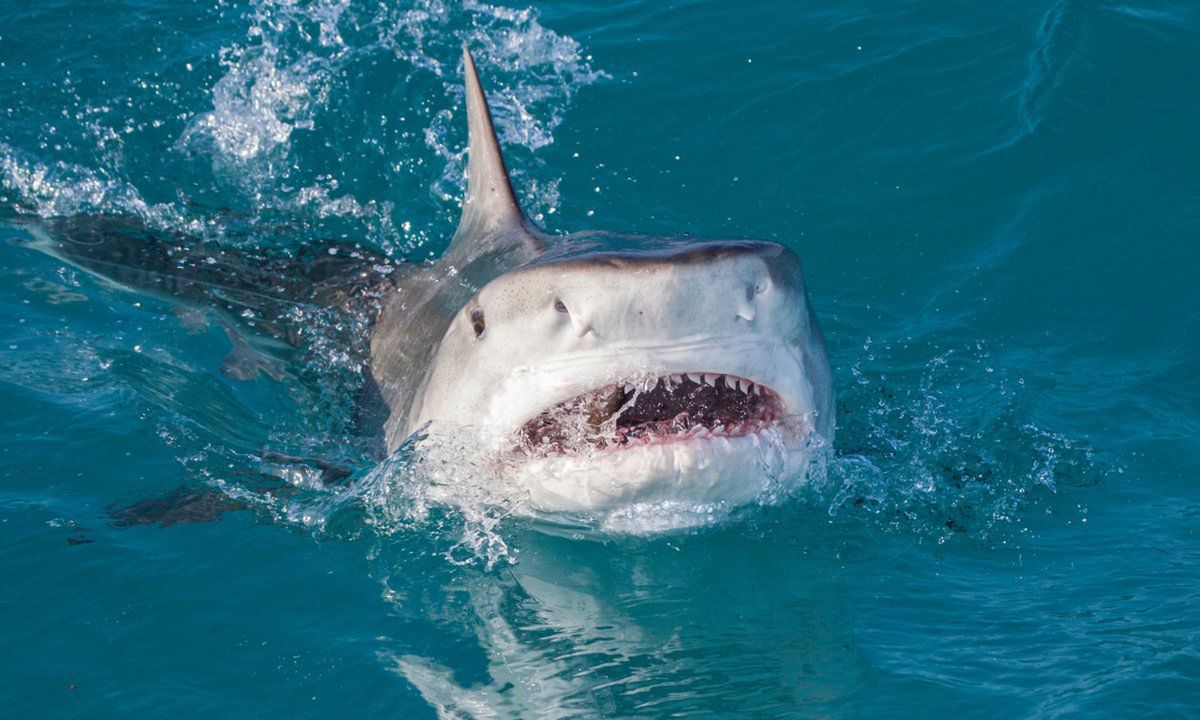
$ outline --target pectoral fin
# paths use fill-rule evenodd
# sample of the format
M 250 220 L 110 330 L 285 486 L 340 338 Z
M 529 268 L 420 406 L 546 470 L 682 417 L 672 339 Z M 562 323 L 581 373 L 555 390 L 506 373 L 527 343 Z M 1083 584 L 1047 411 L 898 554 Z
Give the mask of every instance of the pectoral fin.
M 182 305 L 176 305 L 173 309 L 174 314 L 178 317 L 181 323 L 187 330 L 189 334 L 195 335 L 204 332 L 207 328 L 208 311 L 204 309 Z
M 287 376 L 285 363 L 278 359 L 269 356 L 253 348 L 236 329 L 222 323 L 222 326 L 233 347 L 223 360 L 221 371 L 225 376 L 238 380 L 251 380 L 256 378 L 260 372 L 264 372 L 274 380 L 281 381 Z

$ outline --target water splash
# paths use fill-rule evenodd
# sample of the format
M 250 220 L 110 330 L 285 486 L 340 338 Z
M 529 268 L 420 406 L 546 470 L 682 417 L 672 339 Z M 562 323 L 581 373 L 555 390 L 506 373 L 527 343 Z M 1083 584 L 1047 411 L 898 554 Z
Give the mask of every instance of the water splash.
M 76 164 L 64 162 L 42 162 L 0 141 L 0 185 L 11 197 L 0 197 L 0 201 L 22 211 L 48 217 L 104 212 L 119 208 L 141 216 L 153 215 L 156 211 L 143 200 L 135 188 L 103 170 L 98 171 Z
M 985 346 L 977 346 L 939 353 L 917 369 L 877 372 L 864 369 L 862 359 L 851 368 L 851 382 L 839 399 L 838 452 L 814 482 L 806 501 L 823 507 L 832 518 L 942 543 L 959 536 L 986 543 L 1010 544 L 1031 532 L 1037 516 L 1086 511 L 1060 495 L 1066 488 L 1096 484 L 1105 473 L 1105 465 L 1089 444 L 1031 423 L 1024 405 L 1025 380 L 996 365 Z M 873 361 L 877 354 L 869 340 L 862 350 Z
M 210 156 L 216 177 L 261 200 L 276 196 L 297 197 L 282 188 L 281 179 L 301 179 L 319 159 L 296 154 L 297 133 L 325 134 L 345 115 L 331 112 L 357 91 L 350 78 L 380 63 L 392 68 L 391 83 L 413 88 L 414 106 L 380 114 L 378 128 L 367 128 L 366 151 L 384 153 L 397 147 L 386 139 L 389 126 L 410 127 L 410 116 L 429 118 L 421 132 L 402 130 L 400 135 L 424 140 L 424 149 L 400 140 L 408 156 L 385 157 L 393 172 L 418 179 L 439 203 L 459 198 L 463 185 L 461 46 L 471 47 L 488 78 L 496 129 L 506 145 L 532 152 L 549 144 L 574 91 L 607 76 L 591 67 L 576 41 L 542 27 L 533 9 L 515 10 L 472 1 L 427 0 L 401 10 L 349 0 L 315 0 L 311 2 L 262 2 L 255 7 L 245 42 L 225 48 L 220 62 L 226 71 L 211 89 L 212 109 L 195 116 L 177 141 L 178 149 Z M 557 203 L 556 180 L 526 177 L 516 162 L 513 171 L 522 190 L 532 190 L 534 209 Z M 433 176 L 426 175 L 430 150 L 442 168 Z M 338 208 L 326 202 L 319 211 L 337 214 Z M 364 152 L 361 146 L 339 148 L 343 152 Z M 321 169 L 336 174 L 334 166 Z
M 206 152 L 230 169 L 258 166 L 250 176 L 232 176 L 264 181 L 277 171 L 279 163 L 286 161 L 289 138 L 294 130 L 314 128 L 310 113 L 311 104 L 322 101 L 325 92 L 323 86 L 330 65 L 311 55 L 291 63 L 281 63 L 279 49 L 272 45 L 261 45 L 254 52 L 232 53 L 238 60 L 223 60 L 229 69 L 212 90 L 214 109 L 195 117 L 178 141 L 181 148 Z
M 519 505 L 519 494 L 499 482 L 493 467 L 465 456 L 460 446 L 440 447 L 444 440 L 417 433 L 383 461 L 375 462 L 368 456 L 346 451 L 340 459 L 345 467 L 336 467 L 329 460 L 235 449 L 210 443 L 205 449 L 182 460 L 191 473 L 276 522 L 320 537 L 348 540 L 366 536 L 376 539 L 418 537 L 421 544 L 453 566 L 470 566 L 490 570 L 516 561 L 516 549 L 510 546 L 505 524 Z M 230 468 L 257 468 L 256 474 L 230 473 Z M 297 437 L 281 438 L 295 444 Z
M 130 214 L 162 229 L 235 245 L 297 246 L 334 237 L 360 240 L 398 257 L 436 251 L 448 236 L 462 188 L 464 132 L 460 48 L 470 45 L 487 77 L 498 131 L 511 154 L 514 178 L 534 214 L 557 205 L 557 183 L 533 153 L 549 144 L 575 91 L 602 78 L 576 41 L 541 26 L 536 11 L 504 8 L 474 1 L 424 0 L 402 8 L 356 0 L 257 0 L 241 16 L 224 5 L 215 14 L 224 23 L 243 23 L 242 37 L 204 55 L 177 57 L 175 63 L 85 95 L 67 78 L 62 89 L 74 105 L 51 131 L 71 141 L 30 148 L 17 138 L 0 145 L 0 205 L 45 217 L 90 213 Z M 134 149 L 165 144 L 170 148 L 153 166 L 131 161 Z M 124 115 L 132 102 L 155 114 L 149 118 Z M 432 196 L 433 203 L 411 202 L 422 193 Z

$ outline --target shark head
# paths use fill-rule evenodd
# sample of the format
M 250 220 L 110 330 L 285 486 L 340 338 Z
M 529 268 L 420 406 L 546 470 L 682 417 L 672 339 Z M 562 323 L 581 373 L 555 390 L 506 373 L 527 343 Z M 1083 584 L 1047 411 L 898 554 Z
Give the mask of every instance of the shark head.
M 538 229 L 522 212 L 511 187 L 472 58 L 464 52 L 469 126 L 469 167 L 463 219 L 443 263 L 461 273 L 456 306 L 405 411 L 404 434 L 423 427 L 450 433 L 487 454 L 537 510 L 583 512 L 662 502 L 739 504 L 753 500 L 778 482 L 803 478 L 814 445 L 833 440 L 833 400 L 829 366 L 820 329 L 809 303 L 800 263 L 794 252 L 777 243 L 754 240 L 705 240 L 597 232 L 550 236 Z

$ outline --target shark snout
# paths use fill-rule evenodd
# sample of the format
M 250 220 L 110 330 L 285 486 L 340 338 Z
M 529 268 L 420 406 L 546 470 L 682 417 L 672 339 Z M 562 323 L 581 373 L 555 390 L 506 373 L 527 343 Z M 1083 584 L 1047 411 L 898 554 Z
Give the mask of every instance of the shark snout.
M 804 319 L 803 286 L 798 264 L 782 246 L 760 242 L 717 242 L 677 251 L 607 253 L 542 262 L 498 278 L 482 290 L 476 302 L 489 319 L 488 331 L 494 337 L 516 332 L 527 342 L 538 342 L 557 352 L 636 342 L 641 344 L 690 338 L 766 334 L 774 338 L 793 336 Z
M 558 281 L 552 291 L 558 311 L 565 317 L 563 327 L 570 336 L 584 342 L 595 341 L 619 342 L 639 339 L 751 332 L 760 318 L 761 296 L 773 290 L 759 278 L 708 277 L 698 273 L 663 272 L 656 274 L 633 274 L 622 280 L 601 282 L 594 285 Z M 697 283 L 707 286 L 699 293 Z

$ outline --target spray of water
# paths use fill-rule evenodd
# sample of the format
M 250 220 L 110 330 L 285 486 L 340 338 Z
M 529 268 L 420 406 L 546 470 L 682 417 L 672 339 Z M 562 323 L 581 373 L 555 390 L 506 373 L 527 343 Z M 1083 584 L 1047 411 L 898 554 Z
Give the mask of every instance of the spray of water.
M 823 508 L 831 518 L 941 543 L 962 537 L 989 544 L 1012 544 L 1031 531 L 1039 516 L 1067 513 L 1085 515 L 1087 510 L 1062 497 L 1064 489 L 1098 483 L 1108 467 L 1087 444 L 1027 421 L 1025 380 L 996 365 L 987 349 L 979 344 L 942 352 L 911 371 L 865 370 L 864 365 L 885 367 L 890 353 L 880 352 L 868 340 L 839 399 L 839 450 L 813 482 L 805 501 Z
M 462 45 L 470 46 L 488 77 L 497 129 L 515 159 L 515 181 L 535 213 L 554 208 L 558 178 L 548 177 L 534 151 L 548 146 L 575 91 L 607 76 L 594 68 L 576 41 L 543 27 L 533 9 L 516 10 L 473 1 L 426 0 L 401 7 L 351 0 L 259 0 L 246 11 L 244 36 L 210 57 L 196 57 L 112 91 L 146 95 L 145 104 L 175 114 L 138 122 L 118 118 L 116 98 L 73 98 L 80 106 L 58 134 L 83 138 L 72 145 L 32 149 L 0 141 L 0 202 L 43 217 L 90 213 L 135 215 L 158 228 L 231 243 L 258 244 L 268 237 L 292 246 L 334 238 L 352 238 L 397 255 L 421 255 L 426 244 L 442 242 L 462 192 L 464 130 L 460 59 Z M 176 178 L 178 199 L 163 198 L 161 177 L 143 177 L 129 168 L 123 150 L 143 142 L 156 146 L 173 126 L 179 130 L 159 169 Z M 412 193 L 428 194 L 443 211 L 431 215 Z M 190 86 L 207 76 L 211 85 L 199 93 Z M 71 161 L 55 158 L 82 148 Z

